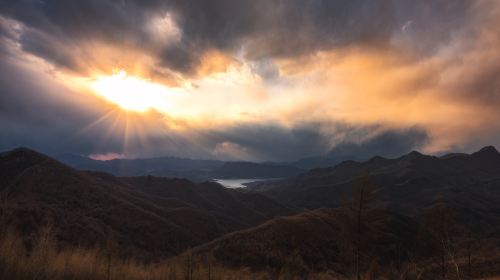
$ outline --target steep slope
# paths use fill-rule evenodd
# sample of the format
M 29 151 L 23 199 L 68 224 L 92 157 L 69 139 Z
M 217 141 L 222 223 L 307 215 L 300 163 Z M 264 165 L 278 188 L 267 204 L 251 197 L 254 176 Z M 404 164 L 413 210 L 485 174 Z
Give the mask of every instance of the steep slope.
M 127 183 L 135 189 L 149 195 L 151 200 L 166 199 L 174 199 L 179 200 L 193 207 L 213 213 L 218 213 L 223 216 L 234 221 L 235 224 L 240 224 L 246 227 L 261 223 L 274 216 L 288 213 L 292 210 L 286 208 L 265 196 L 260 194 L 240 192 L 236 190 L 223 188 L 219 184 L 211 182 L 199 183 L 193 183 L 184 179 L 159 178 L 157 177 L 146 176 L 144 177 L 134 177 L 120 178 L 120 181 Z
M 253 228 L 232 233 L 192 250 L 195 255 L 209 255 L 214 257 L 216 261 L 221 262 L 229 266 L 240 267 L 244 266 L 259 270 L 269 268 L 282 268 L 291 269 L 294 274 L 299 274 L 303 272 L 332 270 L 341 273 L 348 272 L 347 261 L 345 253 L 349 254 L 351 249 L 345 247 L 345 236 L 342 232 L 341 212 L 337 209 L 318 209 L 291 216 L 275 218 L 263 224 Z M 388 228 L 376 238 L 382 255 L 390 255 L 392 251 L 396 249 L 393 244 L 401 244 L 407 248 L 411 247 L 417 227 L 413 221 L 395 216 L 390 216 L 387 220 Z M 399 236 L 397 236 L 391 232 L 398 232 Z
M 144 178 L 129 178 L 121 179 L 105 173 L 83 172 L 66 166 L 48 157 L 28 149 L 22 148 L 0 154 L 0 195 L 1 225 L 17 227 L 28 238 L 33 235 L 42 227 L 52 225 L 61 244 L 91 246 L 102 244 L 110 237 L 120 244 L 123 254 L 151 258 L 174 255 L 192 246 L 206 242 L 230 231 L 256 225 L 277 214 L 286 213 L 287 209 L 260 195 L 244 195 L 227 190 L 216 184 L 196 185 L 188 181 L 161 180 L 153 187 L 147 184 L 141 188 Z M 146 180 L 157 181 L 152 177 L 147 177 Z

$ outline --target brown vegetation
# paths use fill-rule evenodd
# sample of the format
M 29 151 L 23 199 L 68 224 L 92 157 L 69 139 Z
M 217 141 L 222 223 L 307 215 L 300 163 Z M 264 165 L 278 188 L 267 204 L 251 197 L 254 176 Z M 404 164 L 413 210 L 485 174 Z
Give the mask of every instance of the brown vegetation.
M 110 231 L 115 237 L 116 241 L 123 249 L 123 255 L 143 260 L 156 261 L 179 254 L 191 247 L 202 244 L 229 232 L 255 226 L 276 215 L 286 213 L 290 210 L 259 194 L 245 194 L 226 189 L 215 183 L 196 184 L 186 180 L 150 177 L 119 178 L 108 174 L 76 170 L 62 164 L 51 158 L 28 149 L 20 148 L 0 155 L 0 217 L 0 227 L 13 227 L 25 237 L 30 238 L 42 227 L 52 224 L 59 243 L 70 246 L 92 247 L 102 246 Z
M 500 263 L 499 236 L 493 232 L 487 237 L 462 225 L 455 217 L 454 210 L 440 197 L 422 212 L 421 218 L 417 220 L 386 211 L 377 197 L 377 190 L 369 175 L 363 175 L 353 186 L 351 198 L 346 200 L 340 208 L 327 208 L 308 211 L 292 216 L 275 218 L 257 227 L 229 234 L 193 250 L 198 256 L 211 255 L 218 261 L 230 267 L 248 266 L 256 270 L 273 270 L 285 269 L 294 275 L 306 278 L 311 274 L 330 270 L 335 272 L 336 277 L 343 279 L 480 279 L 500 274 Z
M 27 249 L 19 234 L 11 230 L 6 231 L 0 235 L 0 279 L 19 280 L 31 279 L 44 280 L 136 280 L 140 279 L 157 280 L 189 280 L 272 279 L 305 279 L 284 268 L 276 271 L 252 271 L 247 268 L 230 268 L 220 265 L 212 259 L 195 257 L 189 252 L 181 256 L 155 264 L 144 264 L 136 260 L 118 258 L 115 253 L 120 249 L 112 245 L 102 248 L 89 249 L 77 248 L 70 248 L 58 249 L 50 228 L 44 228 L 37 236 L 36 242 L 31 250 Z M 332 273 L 325 272 L 309 275 L 307 279 L 316 279 L 321 280 L 336 279 Z
M 19 150 L 0 156 L 0 279 L 81 280 L 177 279 L 181 280 L 252 279 L 449 279 L 483 279 L 500 275 L 500 237 L 498 229 L 498 211 L 492 206 L 496 201 L 496 191 L 487 192 L 488 204 L 474 196 L 467 200 L 460 200 L 446 192 L 427 201 L 424 206 L 414 205 L 416 216 L 403 215 L 387 206 L 388 193 L 381 192 L 380 174 L 373 176 L 366 175 L 347 181 L 350 195 L 339 206 L 303 211 L 295 215 L 277 216 L 290 210 L 259 194 L 243 193 L 227 190 L 213 183 L 195 184 L 185 180 L 148 177 L 118 178 L 107 174 L 78 171 L 31 151 Z M 495 190 L 499 180 L 491 175 L 483 190 Z M 429 181 L 412 179 L 422 191 L 434 184 Z M 415 171 L 413 159 L 422 160 L 421 156 L 413 154 L 409 165 Z M 450 190 L 465 198 L 473 192 Z M 405 167 L 402 173 L 405 180 L 409 170 Z M 484 218 L 480 224 L 470 217 Z M 304 202 L 316 197 L 303 196 Z M 422 176 L 434 170 L 426 168 Z M 407 167 L 407 158 L 400 163 Z M 463 201 L 476 203 L 461 205 Z

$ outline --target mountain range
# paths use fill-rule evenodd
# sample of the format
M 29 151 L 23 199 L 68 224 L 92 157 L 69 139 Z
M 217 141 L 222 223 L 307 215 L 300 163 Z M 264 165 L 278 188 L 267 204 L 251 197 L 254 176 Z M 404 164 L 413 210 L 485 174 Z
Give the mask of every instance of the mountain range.
M 155 258 L 175 255 L 190 247 L 210 240 L 225 233 L 254 226 L 276 215 L 289 213 L 290 209 L 282 206 L 263 195 L 237 192 L 210 182 L 197 184 L 183 179 L 156 178 L 151 176 L 120 178 L 105 173 L 76 170 L 46 156 L 25 148 L 21 148 L 0 154 L 0 164 L 1 224 L 5 227 L 15 227 L 28 237 L 32 236 L 42 227 L 49 225 L 56 229 L 58 239 L 63 244 L 74 246 L 94 246 L 105 240 L 106 236 L 113 235 L 127 254 L 147 258 Z
M 490 146 L 471 154 L 450 154 L 439 157 L 435 156 L 424 155 L 416 151 L 400 157 L 391 159 L 376 156 L 364 162 L 350 161 L 345 161 L 335 166 L 324 168 L 314 169 L 295 177 L 279 181 L 252 183 L 250 189 L 268 196 L 290 207 L 301 209 L 314 209 L 324 207 L 338 207 L 344 199 L 351 195 L 352 186 L 357 178 L 364 173 L 370 174 L 378 189 L 378 197 L 385 205 L 390 210 L 404 215 L 415 216 L 438 199 L 442 197 L 465 215 L 464 219 L 500 228 L 500 154 L 494 147 Z
M 370 229 L 370 253 L 363 255 L 365 262 L 360 264 L 361 269 L 368 271 L 372 265 L 368 260 L 375 257 L 383 265 L 401 270 L 404 265 L 421 265 L 426 273 L 433 273 L 435 267 L 426 263 L 430 256 L 418 253 L 421 236 L 428 230 L 429 213 L 446 213 L 438 205 L 445 205 L 454 211 L 461 232 L 466 232 L 488 242 L 487 253 L 483 253 L 478 265 L 485 266 L 500 260 L 500 153 L 490 146 L 471 154 L 451 154 L 439 157 L 427 155 L 414 151 L 396 158 L 374 157 L 366 161 L 345 161 L 335 166 L 314 169 L 283 179 L 251 183 L 246 189 L 236 190 L 225 188 L 214 182 L 192 182 L 185 179 L 156 177 L 151 175 L 120 177 L 102 172 L 77 170 L 47 156 L 26 148 L 20 148 L 0 154 L 0 225 L 5 228 L 16 228 L 29 244 L 39 229 L 48 226 L 54 229 L 58 245 L 65 247 L 85 247 L 102 246 L 111 235 L 118 244 L 122 255 L 150 262 L 168 258 L 181 258 L 188 254 L 203 258 L 213 258 L 216 262 L 229 267 L 248 267 L 254 270 L 278 270 L 287 268 L 295 275 L 306 275 L 310 272 L 332 271 L 340 277 L 351 273 L 352 248 L 344 248 L 353 234 L 349 234 L 350 217 L 359 179 L 368 176 L 373 185 L 376 209 L 383 214 L 383 226 Z M 265 166 L 283 171 L 283 177 L 289 171 L 288 167 L 267 164 L 231 163 L 209 162 L 201 163 L 223 173 L 236 174 L 238 169 L 251 168 L 261 176 L 266 175 Z M 455 240 L 465 240 L 465 235 L 456 234 Z M 489 275 L 496 275 L 495 269 L 489 269 Z M 368 224 L 380 218 L 368 218 Z
M 301 158 L 295 161 L 281 162 L 259 162 L 237 161 L 206 160 L 171 157 L 115 159 L 109 160 L 96 160 L 85 156 L 70 154 L 59 154 L 54 156 L 60 161 L 77 169 L 107 172 L 119 176 L 140 176 L 149 175 L 161 177 L 174 177 L 188 179 L 192 181 L 201 182 L 213 179 L 225 179 L 280 178 L 291 177 L 312 169 L 334 166 L 344 161 L 353 160 L 363 161 L 378 154 L 383 156 L 392 157 L 398 156 L 397 151 L 407 151 L 409 145 L 402 145 L 397 139 L 401 140 L 398 135 L 388 133 L 381 135 L 381 139 L 359 143 L 340 143 L 324 155 Z M 387 149 L 385 142 L 392 143 L 397 148 Z
M 119 176 L 144 176 L 149 175 L 159 177 L 170 177 L 183 178 L 198 182 L 202 182 L 214 179 L 222 179 L 283 178 L 297 175 L 305 170 L 285 163 L 260 163 L 240 161 L 201 160 L 172 157 L 165 157 L 138 159 L 95 160 L 87 157 L 69 154 L 55 156 L 62 162 L 77 169 L 104 172 Z

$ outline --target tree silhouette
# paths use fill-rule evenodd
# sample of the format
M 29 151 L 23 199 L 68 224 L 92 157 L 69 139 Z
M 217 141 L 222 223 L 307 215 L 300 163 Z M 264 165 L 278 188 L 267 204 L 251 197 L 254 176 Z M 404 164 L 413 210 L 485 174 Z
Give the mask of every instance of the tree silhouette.
M 455 212 L 447 205 L 445 199 L 439 198 L 434 205 L 424 212 L 423 219 L 419 233 L 419 248 L 424 255 L 429 255 L 432 257 L 437 257 L 439 261 L 439 265 L 441 273 L 441 279 L 446 279 L 448 264 L 450 262 L 454 265 L 457 276 L 460 277 L 460 268 L 455 259 L 457 249 L 456 247 L 458 239 L 460 235 L 460 228 L 455 219 Z
M 113 258 L 117 255 L 119 250 L 119 246 L 116 240 L 115 234 L 113 232 L 110 228 L 108 228 L 107 237 L 105 246 L 106 266 L 106 279 L 109 280 L 111 279 L 111 274 L 112 262 Z
M 369 174 L 365 173 L 356 180 L 353 186 L 351 199 L 344 202 L 340 209 L 340 218 L 342 230 L 343 240 L 347 246 L 346 247 L 347 252 L 352 252 L 352 262 L 354 265 L 354 273 L 357 279 L 361 279 L 362 263 L 370 263 L 373 261 L 368 259 L 368 256 L 373 256 L 372 252 L 375 247 L 377 237 L 379 234 L 384 223 L 384 212 L 381 207 L 376 198 L 377 190 Z

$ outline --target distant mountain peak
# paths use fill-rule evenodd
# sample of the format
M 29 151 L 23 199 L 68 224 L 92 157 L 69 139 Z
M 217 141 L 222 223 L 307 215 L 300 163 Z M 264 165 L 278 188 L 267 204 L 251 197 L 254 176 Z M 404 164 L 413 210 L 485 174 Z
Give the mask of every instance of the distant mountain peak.
M 387 160 L 387 159 L 383 157 L 376 155 L 378 156 L 375 156 L 369 159 L 368 162 L 373 163 L 383 162 Z
M 48 159 L 49 157 L 43 154 L 29 148 L 25 147 L 19 147 L 12 150 L 2 153 L 1 155 L 5 157 L 25 158 L 38 159 Z
M 18 147 L 14 149 L 8 151 L 5 153 L 39 153 L 29 148 L 22 146 L 20 147 Z
M 410 160 L 424 158 L 428 156 L 426 155 L 425 155 L 415 150 L 414 150 L 409 153 L 401 157 L 403 159 Z
M 481 149 L 477 152 L 474 154 L 484 154 L 499 155 L 499 153 L 495 147 L 490 145 L 491 146 L 486 146 Z
M 415 150 L 411 151 L 408 155 L 409 156 L 424 156 L 423 154 Z
M 423 160 L 428 160 L 434 157 L 427 155 L 426 155 L 419 152 L 415 150 L 414 150 L 409 153 L 400 157 L 399 160 L 403 162 L 419 162 Z
M 375 160 L 380 160 L 387 159 L 381 156 L 377 155 L 373 157 L 370 159 Z

